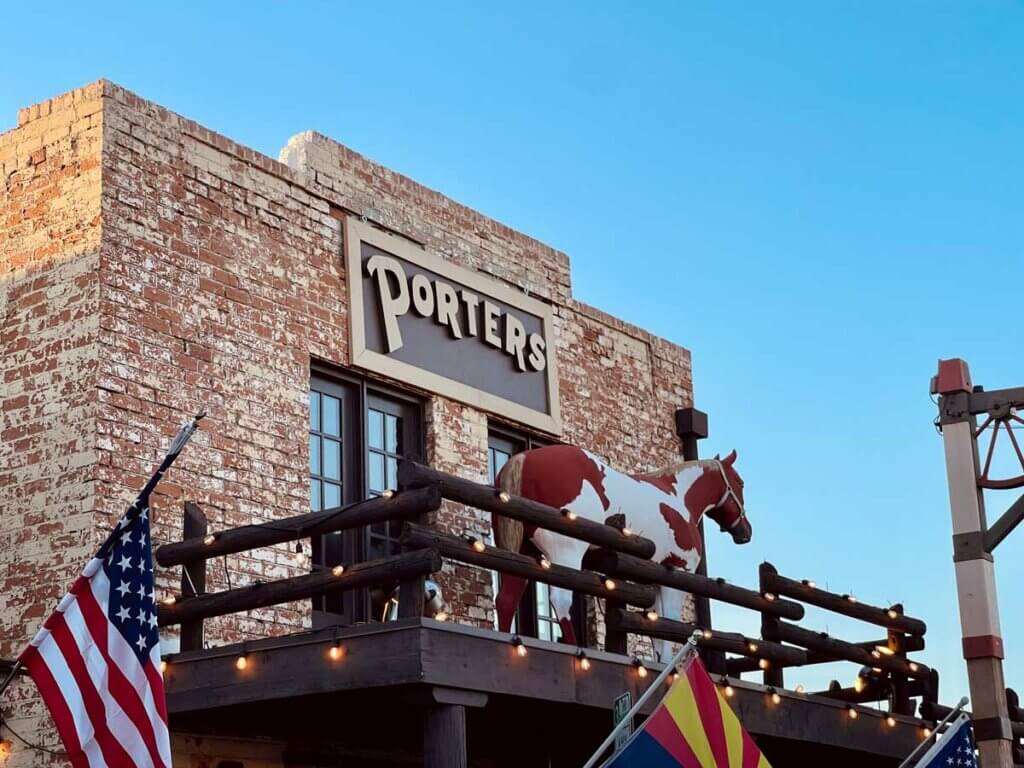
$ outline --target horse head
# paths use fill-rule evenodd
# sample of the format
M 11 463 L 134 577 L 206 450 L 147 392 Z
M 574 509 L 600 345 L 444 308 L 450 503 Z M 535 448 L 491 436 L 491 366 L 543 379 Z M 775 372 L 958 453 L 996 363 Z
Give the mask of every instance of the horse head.
M 717 523 L 723 532 L 728 532 L 736 544 L 744 544 L 750 542 L 752 535 L 752 528 L 746 515 L 743 498 L 744 482 L 734 467 L 738 452 L 734 450 L 722 460 L 716 454 L 711 471 L 720 473 L 722 487 L 719 499 L 705 514 Z

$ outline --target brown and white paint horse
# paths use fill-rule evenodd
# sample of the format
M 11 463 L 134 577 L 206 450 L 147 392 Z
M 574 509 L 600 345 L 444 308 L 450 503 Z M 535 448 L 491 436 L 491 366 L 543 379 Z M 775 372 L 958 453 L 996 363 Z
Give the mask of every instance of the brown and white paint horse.
M 623 513 L 628 528 L 656 543 L 655 561 L 694 573 L 702 556 L 698 524 L 705 513 L 739 544 L 749 542 L 752 532 L 743 505 L 743 482 L 734 468 L 736 451 L 723 459 L 685 461 L 649 474 L 630 475 L 615 470 L 581 448 L 565 445 L 552 445 L 513 455 L 500 472 L 496 483 L 502 490 L 575 513 L 578 517 L 604 523 L 609 516 Z M 510 518 L 493 515 L 495 544 L 517 553 L 528 540 L 553 563 L 578 569 L 589 544 L 541 528 L 531 527 Z M 504 574 L 496 601 L 500 631 L 509 631 L 527 581 Z M 577 643 L 570 618 L 572 591 L 551 587 L 551 599 L 566 643 Z M 665 617 L 680 620 L 685 597 L 680 591 L 662 586 L 657 610 Z M 666 658 L 670 643 L 658 642 L 659 657 Z

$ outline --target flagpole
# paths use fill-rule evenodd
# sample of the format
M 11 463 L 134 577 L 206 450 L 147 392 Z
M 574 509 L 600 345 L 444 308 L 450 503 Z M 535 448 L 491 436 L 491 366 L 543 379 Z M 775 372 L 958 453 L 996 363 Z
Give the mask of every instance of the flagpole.
M 18 673 L 22 668 L 21 662 L 16 660 L 6 678 L 0 686 L 0 696 L 2 694 L 14 679 Z
M 604 753 L 613 742 L 620 731 L 630 723 L 646 702 L 654 695 L 660 691 L 660 686 L 676 669 L 692 651 L 696 650 L 698 639 L 703 636 L 701 631 L 696 631 L 640 697 L 631 709 L 619 722 L 582 768 L 593 768 Z
M 929 746 L 933 739 L 938 739 L 940 729 L 949 723 L 962 712 L 969 702 L 968 697 L 963 697 L 944 719 L 937 724 L 928 738 L 921 742 L 909 756 L 900 764 L 899 768 L 908 768 Z

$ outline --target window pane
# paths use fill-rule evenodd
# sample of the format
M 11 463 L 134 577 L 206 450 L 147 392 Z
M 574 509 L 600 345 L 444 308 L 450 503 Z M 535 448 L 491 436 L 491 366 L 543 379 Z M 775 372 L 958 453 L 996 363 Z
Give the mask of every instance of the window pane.
M 386 461 L 386 484 L 385 489 L 396 489 L 397 485 L 397 459 L 390 457 L 388 457 Z
M 340 436 L 340 401 L 336 398 L 325 394 L 322 397 L 322 430 L 324 433 L 336 436 Z
M 395 453 L 402 453 L 399 444 L 399 433 L 400 429 L 399 425 L 400 421 L 397 417 L 387 413 L 384 420 L 385 432 L 385 448 L 388 452 Z
M 386 489 L 385 484 L 385 479 L 384 456 L 378 453 L 370 452 L 368 456 L 369 470 L 369 490 L 373 492 L 381 492 Z
M 309 470 L 312 475 L 321 475 L 320 437 L 314 435 L 309 435 Z
M 324 509 L 340 506 L 341 502 L 341 489 L 340 485 L 329 483 L 324 483 L 323 488 L 324 494 L 323 503 Z
M 341 467 L 340 442 L 325 438 L 323 440 L 323 469 L 322 474 L 329 479 L 341 480 Z
M 310 485 L 310 506 L 312 511 L 319 511 L 321 508 L 321 484 L 319 480 L 311 480 Z
M 310 429 L 316 431 L 320 431 L 320 400 L 321 396 L 318 392 L 312 391 L 310 393 L 310 403 L 309 407 L 310 419 Z
M 379 449 L 384 449 L 384 440 L 383 413 L 373 409 L 368 409 L 368 437 L 369 447 Z

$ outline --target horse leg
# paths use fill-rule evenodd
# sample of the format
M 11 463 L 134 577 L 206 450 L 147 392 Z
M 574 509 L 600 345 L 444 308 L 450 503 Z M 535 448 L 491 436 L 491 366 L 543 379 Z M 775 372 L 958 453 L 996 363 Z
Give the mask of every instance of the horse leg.
M 686 597 L 686 593 L 667 587 L 660 587 L 660 612 L 664 618 L 678 621 L 682 621 L 682 612 Z M 662 640 L 655 640 L 655 651 L 660 661 L 667 663 L 672 657 L 672 641 Z
M 577 644 L 577 640 L 574 627 L 571 618 L 571 612 L 573 593 L 569 590 L 562 588 L 552 587 L 550 591 L 551 603 L 562 633 L 561 642 L 573 645 Z
M 578 570 L 581 568 L 583 557 L 589 547 L 588 543 L 540 529 L 535 537 L 534 542 L 543 554 L 553 563 Z M 571 621 L 572 591 L 563 588 L 551 587 L 551 602 L 562 633 L 562 642 L 569 644 L 579 644 Z
M 511 632 L 511 627 L 523 594 L 526 589 L 528 582 L 525 578 L 508 574 L 501 574 L 499 593 L 495 601 L 498 618 L 498 627 L 501 632 Z

